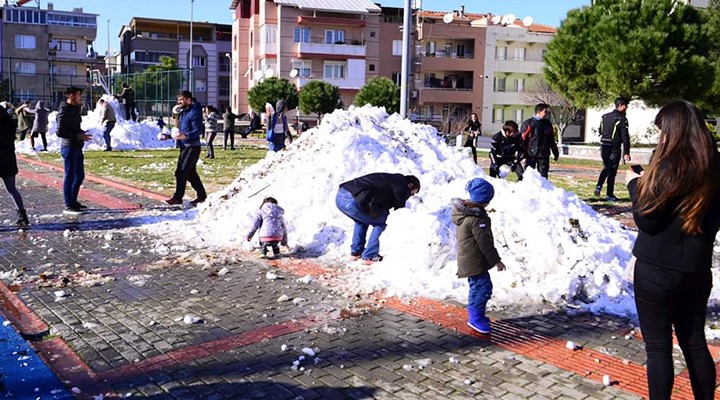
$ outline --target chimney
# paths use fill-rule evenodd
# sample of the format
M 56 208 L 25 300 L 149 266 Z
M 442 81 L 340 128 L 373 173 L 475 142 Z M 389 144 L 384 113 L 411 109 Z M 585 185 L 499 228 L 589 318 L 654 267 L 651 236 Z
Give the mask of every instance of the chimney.
M 47 10 L 52 10 L 50 11 L 54 10 L 54 4 L 52 2 L 48 2 L 47 5 Z
M 465 6 L 463 5 L 461 5 L 460 10 L 460 17 L 464 18 L 465 16 Z

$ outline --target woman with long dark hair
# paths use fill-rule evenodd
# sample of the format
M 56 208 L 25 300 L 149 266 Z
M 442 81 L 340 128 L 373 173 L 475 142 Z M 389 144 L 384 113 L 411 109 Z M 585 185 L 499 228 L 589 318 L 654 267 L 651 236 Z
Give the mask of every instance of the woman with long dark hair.
M 720 225 L 720 157 L 717 146 L 697 108 L 687 101 L 674 101 L 664 106 L 656 116 L 655 124 L 660 131 L 659 143 L 648 167 L 641 176 L 631 170 L 627 172 L 628 187 L 633 204 L 633 216 L 639 230 L 633 253 L 637 258 L 634 275 L 635 300 L 647 356 L 648 380 L 650 399 L 670 399 L 674 378 L 672 354 L 673 343 L 672 336 L 673 328 L 687 365 L 695 399 L 713 399 L 715 386 L 715 366 L 707 345 L 704 332 L 708 299 L 712 286 L 711 266 L 714 241 Z
M 464 130 L 469 133 L 462 147 L 470 147 L 474 162 L 477 164 L 477 156 L 476 143 L 477 137 L 481 135 L 481 124 L 476 113 L 471 113 L 468 121 Z

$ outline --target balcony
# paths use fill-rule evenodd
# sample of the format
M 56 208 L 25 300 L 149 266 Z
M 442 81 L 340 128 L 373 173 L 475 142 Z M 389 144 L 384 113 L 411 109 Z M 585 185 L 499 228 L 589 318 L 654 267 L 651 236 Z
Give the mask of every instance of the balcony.
M 421 87 L 419 90 L 420 103 L 468 103 L 472 104 L 477 97 L 472 88 L 453 89 L 451 88 Z
M 319 79 L 338 87 L 341 89 L 358 90 L 362 88 L 365 84 L 365 80 L 363 76 L 363 78 L 332 79 Z M 301 77 L 297 78 L 297 86 L 301 88 L 311 81 L 316 80 L 315 78 Z
M 366 57 L 366 46 L 357 44 L 336 44 L 314 43 L 297 43 L 297 50 L 299 55 L 322 54 L 328 54 L 344 56 L 355 56 Z
M 490 102 L 494 104 L 509 105 L 525 105 L 529 102 L 525 93 L 524 92 L 510 91 L 503 92 L 499 91 L 495 91 L 497 92 L 492 92 Z
M 541 60 L 527 60 L 495 60 L 495 71 L 499 71 L 503 72 L 514 73 L 541 74 L 544 64 Z

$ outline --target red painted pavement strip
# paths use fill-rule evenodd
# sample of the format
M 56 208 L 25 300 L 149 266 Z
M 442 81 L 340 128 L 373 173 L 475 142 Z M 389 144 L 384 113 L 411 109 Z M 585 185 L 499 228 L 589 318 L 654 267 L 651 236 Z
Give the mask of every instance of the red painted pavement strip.
M 46 333 L 49 329 L 48 325 L 25 305 L 3 282 L 0 282 L 0 303 L 3 305 L 0 311 L 7 320 L 11 321 L 17 330 L 24 336 L 34 336 Z
M 110 209 L 138 209 L 142 207 L 139 204 L 126 201 L 116 197 L 94 190 L 86 188 L 82 188 L 78 196 L 94 204 L 97 204 Z M 47 186 L 62 190 L 63 186 L 62 180 L 57 179 L 50 176 L 34 173 L 26 170 L 22 170 L 18 173 L 21 177 L 38 182 Z
M 164 195 L 138 188 L 122 183 L 108 179 L 88 174 L 87 173 L 84 179 L 97 183 L 111 187 L 158 201 L 163 201 L 169 197 Z M 63 168 L 52 164 L 37 160 L 32 159 L 19 155 L 16 156 L 22 161 L 34 165 L 61 172 L 65 170 Z M 25 171 L 20 171 L 21 175 Z M 80 193 L 84 190 L 83 188 Z
M 225 351 L 261 342 L 261 341 L 278 337 L 303 330 L 315 326 L 330 320 L 315 318 L 304 318 L 306 319 L 293 320 L 264 327 L 233 336 L 175 350 L 112 370 L 101 373 L 99 377 L 103 382 L 116 383 L 160 370 L 167 367 L 178 365 L 217 354 Z

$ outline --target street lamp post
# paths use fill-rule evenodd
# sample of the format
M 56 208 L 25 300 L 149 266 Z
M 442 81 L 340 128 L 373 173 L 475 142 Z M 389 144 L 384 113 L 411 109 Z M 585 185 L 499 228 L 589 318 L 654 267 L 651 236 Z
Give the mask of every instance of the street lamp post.
M 410 40 L 411 18 L 411 6 L 412 0 L 405 0 L 404 8 L 402 52 L 401 81 L 400 106 L 400 114 L 402 118 L 406 118 L 408 109 L 408 89 L 409 73 L 410 51 Z
M 193 10 L 194 0 L 190 0 L 191 7 L 190 14 L 190 38 L 189 43 L 190 47 L 189 51 L 188 68 L 190 71 L 190 75 L 188 79 L 188 91 L 194 91 L 193 82 L 192 70 L 193 64 L 192 66 L 193 60 Z

